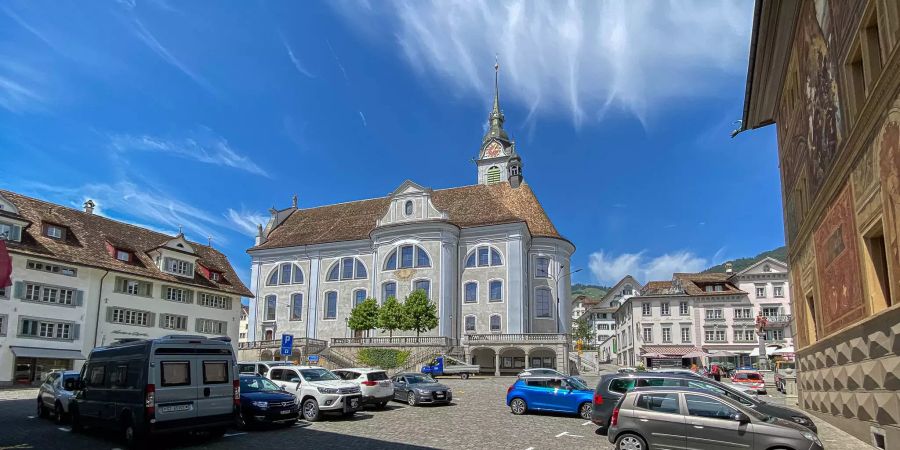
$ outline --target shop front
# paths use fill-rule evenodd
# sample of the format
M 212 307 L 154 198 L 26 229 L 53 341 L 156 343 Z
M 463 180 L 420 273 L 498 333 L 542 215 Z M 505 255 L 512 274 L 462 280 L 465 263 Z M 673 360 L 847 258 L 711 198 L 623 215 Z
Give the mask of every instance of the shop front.
M 39 383 L 48 373 L 58 370 L 72 370 L 75 366 L 76 361 L 83 361 L 85 358 L 80 351 L 74 350 L 48 349 L 44 348 L 10 346 L 10 349 L 15 356 L 14 364 L 13 383 L 18 384 L 32 384 Z

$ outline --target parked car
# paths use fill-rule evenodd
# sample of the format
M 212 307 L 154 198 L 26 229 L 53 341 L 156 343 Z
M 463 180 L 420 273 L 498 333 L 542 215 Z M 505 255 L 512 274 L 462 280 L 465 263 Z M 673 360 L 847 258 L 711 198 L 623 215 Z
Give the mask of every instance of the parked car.
M 658 448 L 745 448 L 753 450 L 780 448 L 823 450 L 823 445 L 815 433 L 795 423 L 767 415 L 729 398 L 720 396 L 701 388 L 671 387 L 635 388 L 619 400 L 612 414 L 608 435 L 608 439 L 619 450 Z
M 704 378 L 703 376 L 696 372 L 689 369 L 679 368 L 660 368 L 656 369 L 652 369 L 649 373 L 659 373 L 680 374 L 694 376 L 700 378 Z
M 577 376 L 573 376 L 567 375 L 557 370 L 549 368 L 528 368 L 517 374 L 517 378 L 536 377 L 558 377 L 562 378 L 571 377 L 576 379 L 580 381 L 585 384 L 585 380 L 581 377 Z
M 267 378 L 257 375 L 240 375 L 240 413 L 238 424 L 241 428 L 263 423 L 286 424 L 290 425 L 296 423 L 299 417 L 299 401 L 295 395 L 284 390 Z
M 636 373 L 638 372 L 637 368 L 633 367 L 622 367 L 618 369 L 617 368 L 617 373 Z
M 320 420 L 323 413 L 340 413 L 345 416 L 351 416 L 361 408 L 361 389 L 354 383 L 345 381 L 325 368 L 313 366 L 278 366 L 269 370 L 269 379 L 286 391 L 293 393 L 300 399 L 303 418 L 311 422 Z
M 779 361 L 775 363 L 774 376 L 774 380 L 775 386 L 777 391 L 784 393 L 786 393 L 785 387 L 785 383 L 784 379 L 786 374 L 786 370 L 796 371 L 796 366 L 795 362 L 791 361 Z
M 431 377 L 427 375 L 415 373 L 403 373 L 395 375 L 392 379 L 393 389 L 393 400 L 406 401 L 410 406 L 414 406 L 422 404 L 431 404 L 444 403 L 449 404 L 452 400 L 452 390 L 448 387 L 438 382 Z
M 393 384 L 385 371 L 380 369 L 364 368 L 352 368 L 350 369 L 340 369 L 332 371 L 340 378 L 356 384 L 360 387 L 363 405 L 374 405 L 379 409 L 385 407 L 388 402 L 393 398 L 394 392 Z
M 766 389 L 764 379 L 760 372 L 756 371 L 740 370 L 734 372 L 731 378 L 732 383 L 737 384 L 741 384 L 755 390 L 760 394 L 766 394 Z
M 592 411 L 592 400 L 594 393 L 588 386 L 579 380 L 571 377 L 526 377 L 515 381 L 507 391 L 506 403 L 510 408 L 513 414 L 522 415 L 529 411 L 546 411 L 576 414 L 585 419 L 590 419 Z
M 595 394 L 593 398 L 593 410 L 591 420 L 600 427 L 601 434 L 606 432 L 615 404 L 624 394 L 637 387 L 693 387 L 705 389 L 716 394 L 735 400 L 747 407 L 756 409 L 764 414 L 792 421 L 817 433 L 817 427 L 809 416 L 797 410 L 781 405 L 765 402 L 754 396 L 748 395 L 738 390 L 736 385 L 721 383 L 711 379 L 694 377 L 689 375 L 645 372 L 634 374 L 610 374 L 602 376 L 595 390 Z
M 70 401 L 74 398 L 74 393 L 79 377 L 79 372 L 75 371 L 56 371 L 48 374 L 41 385 L 39 389 L 37 401 L 37 413 L 40 418 L 47 418 L 52 410 L 55 421 L 62 424 L 68 417 L 70 405 Z
M 438 356 L 429 364 L 422 367 L 421 373 L 434 377 L 446 375 L 457 375 L 464 379 L 468 379 L 470 375 L 479 373 L 480 366 L 467 364 L 448 356 Z
M 123 339 L 109 346 L 93 349 L 81 371 L 79 386 L 70 408 L 72 430 L 77 432 L 84 426 L 104 427 L 120 432 L 127 443 L 132 445 L 150 434 L 179 431 L 205 431 L 220 437 L 235 420 L 240 407 L 239 382 L 231 343 L 228 337 L 209 338 L 201 336 L 171 335 L 156 339 Z
M 257 375 L 267 377 L 269 371 L 272 367 L 293 365 L 293 363 L 288 361 L 246 361 L 242 362 L 238 362 L 238 366 L 240 374 L 244 374 Z

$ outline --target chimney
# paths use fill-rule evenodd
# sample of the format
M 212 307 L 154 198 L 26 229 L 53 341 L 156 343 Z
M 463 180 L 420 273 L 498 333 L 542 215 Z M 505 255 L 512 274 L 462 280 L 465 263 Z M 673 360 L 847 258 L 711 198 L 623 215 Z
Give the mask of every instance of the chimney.
M 725 272 L 726 274 L 730 274 L 733 273 L 733 265 L 731 262 L 727 262 L 725 265 Z
M 89 199 L 83 204 L 84 210 L 84 212 L 88 214 L 93 214 L 94 206 L 95 208 L 95 203 L 90 199 Z

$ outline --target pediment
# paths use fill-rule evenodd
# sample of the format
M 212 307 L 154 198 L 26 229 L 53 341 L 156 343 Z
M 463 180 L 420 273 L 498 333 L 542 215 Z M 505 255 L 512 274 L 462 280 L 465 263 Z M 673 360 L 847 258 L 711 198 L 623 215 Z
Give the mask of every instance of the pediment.
M 185 239 L 183 235 L 179 234 L 179 235 L 172 239 L 166 242 L 162 247 L 185 253 L 194 254 L 195 251 L 192 245 Z
M 430 194 L 431 190 L 430 188 L 426 188 L 410 180 L 405 180 L 400 186 L 391 193 L 391 197 L 414 194 L 419 194 L 425 192 Z
M 775 273 L 784 273 L 788 271 L 788 267 L 787 264 L 772 257 L 766 257 L 740 272 L 739 275 L 741 275 Z
M 377 226 L 381 226 L 419 221 L 438 220 L 447 220 L 449 216 L 435 207 L 431 199 L 432 189 L 424 187 L 407 179 L 390 195 L 391 201 L 385 214 L 377 221 Z

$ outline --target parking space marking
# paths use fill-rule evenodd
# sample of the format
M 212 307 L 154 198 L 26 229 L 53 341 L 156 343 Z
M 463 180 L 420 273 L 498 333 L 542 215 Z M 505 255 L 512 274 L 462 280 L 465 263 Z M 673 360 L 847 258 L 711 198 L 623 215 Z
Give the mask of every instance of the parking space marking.
M 225 437 L 231 437 L 236 436 L 248 434 L 245 432 L 237 432 L 235 433 L 227 433 L 222 436 Z
M 71 428 L 65 427 L 59 427 L 58 430 L 65 432 L 71 432 Z
M 26 416 L 27 419 L 33 419 L 37 416 Z
M 581 438 L 584 436 L 576 435 L 572 434 L 565 431 L 555 436 L 557 438 L 559 438 L 563 436 L 567 436 L 572 437 Z
M 593 423 L 592 421 L 587 421 L 581 424 L 583 426 L 589 425 Z
M 524 450 L 534 450 L 534 447 L 530 447 L 526 449 Z

